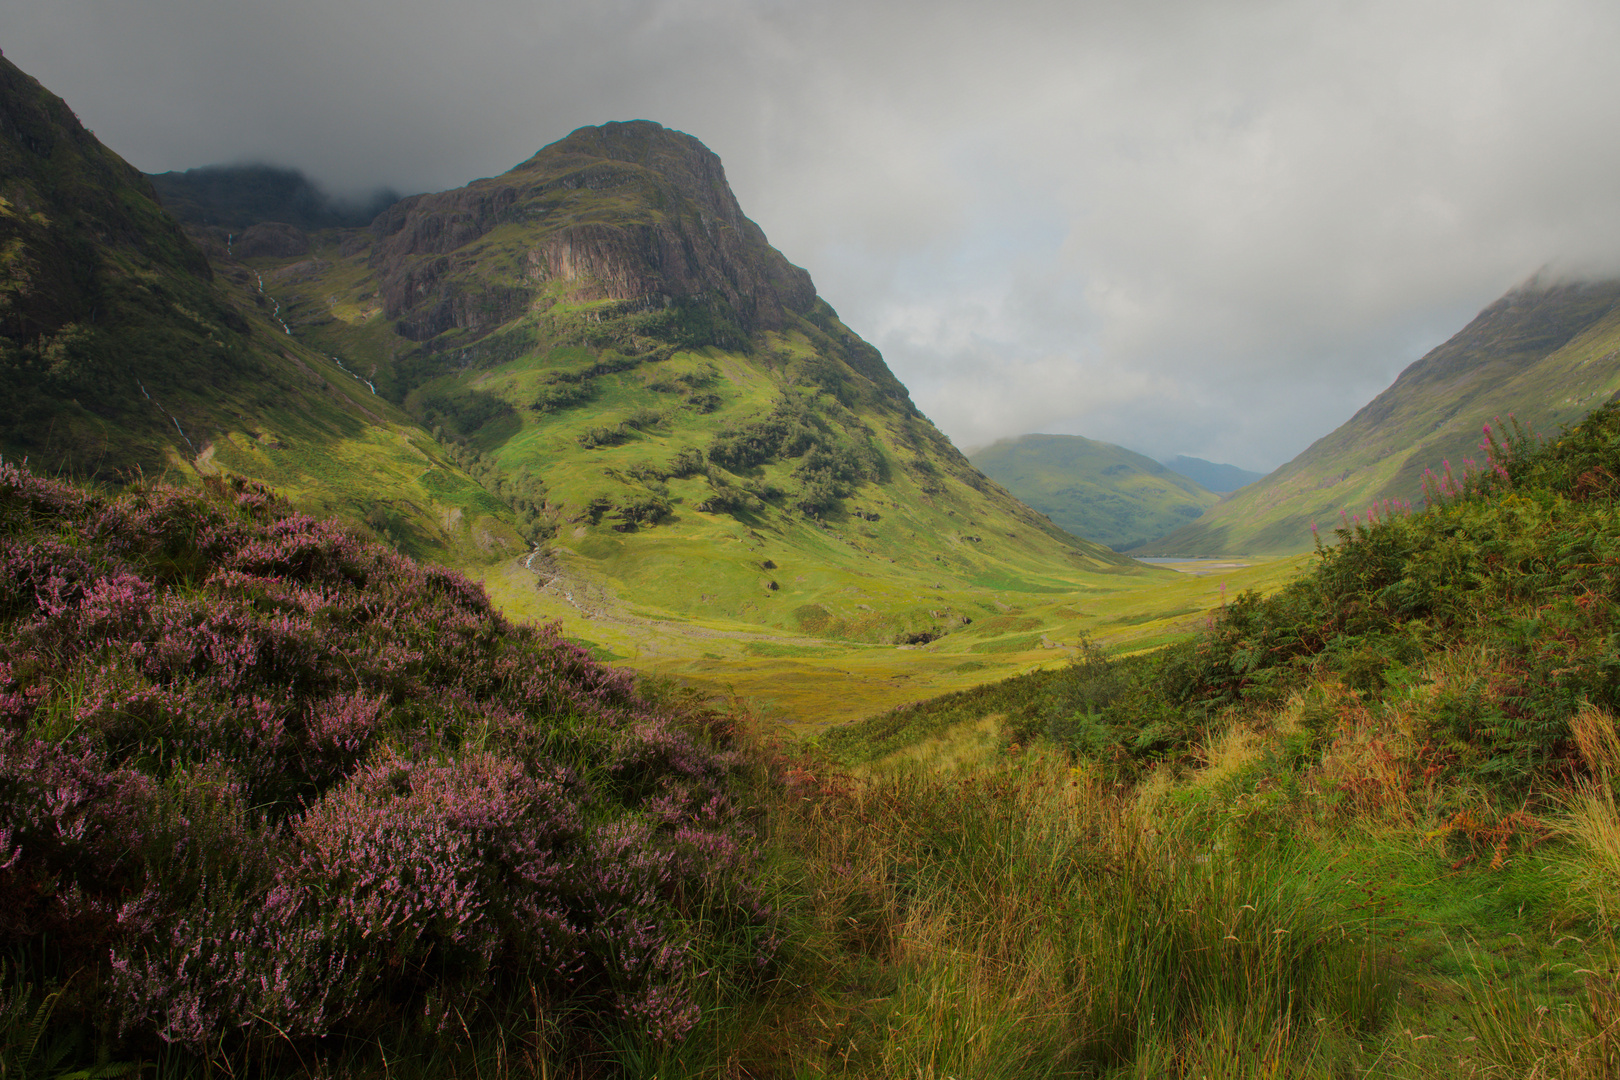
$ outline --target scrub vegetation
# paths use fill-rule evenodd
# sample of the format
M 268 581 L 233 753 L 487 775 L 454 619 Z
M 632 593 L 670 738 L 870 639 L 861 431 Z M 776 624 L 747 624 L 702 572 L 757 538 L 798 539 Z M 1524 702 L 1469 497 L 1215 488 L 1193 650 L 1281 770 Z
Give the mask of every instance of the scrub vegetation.
M 1487 467 L 1437 485 L 1433 506 L 1349 524 L 1304 574 L 1269 597 L 1235 596 L 1192 641 L 1125 658 L 1088 645 L 1067 665 L 873 717 L 792 746 L 751 738 L 749 719 L 600 666 L 551 632 L 506 624 L 476 586 L 296 514 L 245 483 L 194 496 L 153 488 L 110 499 L 6 469 L 0 489 L 7 575 L 4 642 L 6 964 L 0 1049 L 9 1072 L 190 1075 L 943 1077 L 950 1076 L 1610 1076 L 1620 1064 L 1616 931 L 1620 680 L 1615 677 L 1620 410 L 1607 406 L 1551 444 L 1489 436 Z

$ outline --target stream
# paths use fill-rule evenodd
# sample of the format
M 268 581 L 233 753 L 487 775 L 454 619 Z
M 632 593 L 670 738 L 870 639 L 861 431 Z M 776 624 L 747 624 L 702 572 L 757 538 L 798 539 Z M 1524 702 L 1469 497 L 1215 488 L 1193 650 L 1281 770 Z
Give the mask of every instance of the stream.
M 136 382 L 144 397 L 168 417 L 173 423 L 181 437 L 192 451 L 194 457 L 197 453 L 196 448 L 184 431 L 177 417 L 162 407 L 148 392 L 141 380 L 137 377 Z

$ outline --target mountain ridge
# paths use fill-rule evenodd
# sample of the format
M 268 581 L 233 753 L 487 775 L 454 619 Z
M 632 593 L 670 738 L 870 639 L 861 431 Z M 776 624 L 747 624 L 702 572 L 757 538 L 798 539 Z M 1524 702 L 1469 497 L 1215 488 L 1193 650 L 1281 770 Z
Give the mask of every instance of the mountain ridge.
M 998 442 L 969 456 L 972 463 L 1034 509 L 1045 514 L 1066 531 L 1121 551 L 1136 546 L 1195 518 L 1219 498 L 1192 479 L 1152 459 L 1116 445 L 1072 435 L 1031 434 Z
M 437 449 L 432 439 L 393 405 L 357 386 L 327 359 L 290 337 L 262 288 L 262 276 L 234 263 L 217 275 L 205 252 L 162 207 L 151 181 L 94 138 L 60 98 L 0 56 L 0 392 L 9 407 L 0 412 L 0 452 L 46 470 L 116 484 L 145 475 L 198 479 L 217 472 L 228 457 L 239 475 L 273 482 L 307 511 L 339 515 L 361 531 L 389 540 L 410 554 L 452 562 L 481 561 L 494 549 L 523 549 L 508 510 Z
M 1212 462 L 1205 459 L 1183 455 L 1178 455 L 1161 463 L 1171 470 L 1191 479 L 1210 492 L 1220 495 L 1225 495 L 1262 478 L 1265 474 L 1243 469 L 1233 465 Z
M 579 130 L 499 177 L 399 201 L 365 228 L 306 229 L 262 221 L 239 232 L 194 223 L 183 233 L 157 202 L 151 183 L 85 132 L 58 98 L 34 101 L 135 195 L 121 196 L 87 168 L 34 185 L 73 208 L 73 181 L 92 189 L 80 201 L 134 207 L 156 224 L 137 239 L 171 244 L 179 255 L 160 268 L 98 244 L 117 229 L 88 229 L 82 247 L 109 269 L 107 287 L 127 299 L 92 329 L 118 344 L 84 385 L 108 387 L 106 411 L 75 426 L 66 421 L 90 401 L 50 375 L 55 338 L 17 331 L 4 341 L 6 378 L 38 395 L 38 410 L 0 432 L 0 450 L 72 474 L 96 474 L 85 452 L 112 438 L 103 479 L 116 483 L 131 464 L 194 482 L 209 476 L 269 483 L 307 513 L 337 516 L 411 554 L 480 569 L 514 617 L 560 618 L 592 641 L 601 622 L 618 629 L 668 622 L 690 630 L 657 640 L 679 642 L 678 673 L 712 681 L 777 647 L 802 650 L 815 641 L 926 648 L 949 638 L 950 652 L 986 658 L 928 661 L 932 679 L 1017 663 L 1061 646 L 1042 633 L 1080 617 L 1057 598 L 1110 593 L 1153 571 L 1067 534 L 978 472 L 917 409 L 878 352 L 852 332 L 738 207 L 718 158 L 691 137 L 642 120 Z M 16 168 L 47 168 L 22 146 L 0 180 L 9 213 L 31 181 Z M 37 299 L 14 257 L 3 280 L 12 316 Z M 56 241 L 34 247 L 69 268 L 84 263 Z M 12 98 L 49 94 L 16 71 Z M 1025 615 L 1033 597 L 1056 614 Z M 149 330 L 146 359 L 131 326 Z M 626 658 L 650 662 L 638 643 Z M 133 428 L 121 418 L 150 409 Z
M 264 164 L 209 166 L 147 175 L 166 210 L 185 224 L 239 231 L 263 222 L 278 222 L 304 230 L 367 225 L 383 210 L 400 200 L 400 193 L 383 187 L 358 200 L 333 198 L 299 170 Z
M 1421 501 L 1424 471 L 1441 471 L 1448 460 L 1459 473 L 1471 460 L 1482 462 L 1482 426 L 1514 417 L 1527 428 L 1547 434 L 1574 421 L 1620 389 L 1620 281 L 1556 282 L 1535 275 L 1487 306 L 1459 332 L 1402 371 L 1392 384 L 1333 432 L 1324 435 L 1289 463 L 1227 498 L 1190 525 L 1132 551 L 1136 554 L 1189 555 L 1269 554 L 1309 550 L 1313 524 L 1336 526 L 1340 513 L 1358 514 L 1387 499 Z

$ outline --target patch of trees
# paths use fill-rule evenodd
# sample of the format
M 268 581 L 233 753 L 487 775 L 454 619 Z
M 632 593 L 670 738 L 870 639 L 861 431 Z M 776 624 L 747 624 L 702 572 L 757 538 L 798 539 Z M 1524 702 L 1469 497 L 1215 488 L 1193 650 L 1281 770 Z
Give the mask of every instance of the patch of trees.
M 601 353 L 592 366 L 570 370 L 553 370 L 544 373 L 543 382 L 529 406 L 540 413 L 556 412 L 588 403 L 596 397 L 598 389 L 596 380 L 600 377 L 634 368 L 642 362 L 639 358 L 609 350 Z
M 722 403 L 721 396 L 710 388 L 718 374 L 711 363 L 700 370 L 670 374 L 660 374 L 647 383 L 648 388 L 660 393 L 683 394 L 685 406 L 700 414 L 707 414 L 717 410 Z
M 490 423 L 515 414 L 513 407 L 502 399 L 488 392 L 468 388 L 422 387 L 411 391 L 405 398 L 404 407 L 428 429 L 441 428 L 457 438 L 466 438 Z
M 496 461 L 465 442 L 449 437 L 443 428 L 435 428 L 433 432 L 450 458 L 454 461 L 487 491 L 503 502 L 514 512 L 517 531 L 529 543 L 536 544 L 555 535 L 557 529 L 554 515 L 547 510 L 547 489 L 543 479 L 526 467 L 510 472 L 502 469 Z
M 573 326 L 566 336 L 570 342 L 600 349 L 612 348 L 623 349 L 653 361 L 667 360 L 677 352 L 713 346 L 736 352 L 750 352 L 752 347 L 749 337 L 727 314 L 723 303 L 703 298 L 683 298 L 664 306 L 645 308 L 636 305 L 599 309 L 589 313 L 592 317 Z
M 596 391 L 595 381 L 586 372 L 553 372 L 548 374 L 530 404 L 535 411 L 545 413 L 558 411 L 587 403 L 595 397 Z
M 818 517 L 840 509 L 842 499 L 852 493 L 857 483 L 882 478 L 885 464 L 868 431 L 850 414 L 841 430 L 816 408 L 812 397 L 785 395 L 769 414 L 746 425 L 726 429 L 712 443 L 707 453 L 711 463 L 734 473 L 742 473 L 771 461 L 798 460 L 792 476 L 801 483 L 792 505 L 807 515 Z
M 616 496 L 598 492 L 585 503 L 585 516 L 592 525 L 600 524 L 605 516 L 618 521 L 612 528 L 621 532 L 633 531 L 642 525 L 653 525 L 672 514 L 672 499 L 666 486 L 657 481 L 645 482 L 640 490 L 632 490 Z
M 684 478 L 708 472 L 701 451 L 689 447 L 680 451 L 672 458 L 662 465 L 644 462 L 633 465 L 626 470 L 629 475 L 644 483 L 661 482 L 673 478 Z
M 768 500 L 781 497 L 782 492 L 773 486 L 750 480 L 738 485 L 731 482 L 717 471 L 710 471 L 708 478 L 711 488 L 711 494 L 695 506 L 698 511 L 708 513 L 726 513 L 734 516 L 763 510 Z
M 615 424 L 587 428 L 576 437 L 580 445 L 587 449 L 618 445 L 628 441 L 633 432 L 644 431 L 658 426 L 666 420 L 666 415 L 659 410 L 643 407 L 635 410 Z

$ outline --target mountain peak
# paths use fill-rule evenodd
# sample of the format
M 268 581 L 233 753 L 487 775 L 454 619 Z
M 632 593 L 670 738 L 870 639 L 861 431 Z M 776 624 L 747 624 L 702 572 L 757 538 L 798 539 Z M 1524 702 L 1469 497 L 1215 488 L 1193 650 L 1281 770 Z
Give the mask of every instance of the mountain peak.
M 653 121 L 639 119 L 627 121 L 614 121 L 577 128 L 567 136 L 541 149 L 518 169 L 522 169 L 549 156 L 572 154 L 627 162 L 662 171 L 672 162 L 688 163 L 703 162 L 703 170 L 719 176 L 723 183 L 723 169 L 719 158 L 697 138 Z
M 639 119 L 583 128 L 548 146 L 508 173 L 451 191 L 403 199 L 374 220 L 371 265 L 382 273 L 387 312 L 407 338 L 422 342 L 454 329 L 479 336 L 511 318 L 527 303 L 594 304 L 612 300 L 630 310 L 651 310 L 676 305 L 698 310 L 715 331 L 715 344 L 744 342 L 749 333 L 784 327 L 791 313 L 806 314 L 817 301 L 809 273 L 787 261 L 743 213 L 726 181 L 721 160 L 694 137 Z M 473 243 L 503 224 L 524 230 L 526 252 L 520 274 L 492 293 L 487 273 L 463 274 L 477 259 Z
M 632 120 L 582 127 L 538 152 L 513 172 L 547 168 L 563 162 L 586 164 L 592 161 L 621 163 L 641 167 L 675 188 L 684 197 L 702 207 L 707 214 L 734 228 L 758 227 L 746 219 L 728 183 L 720 157 L 695 137 L 648 120 Z

